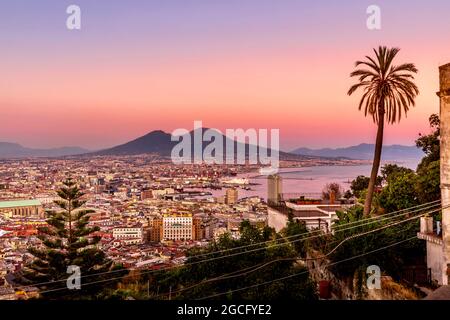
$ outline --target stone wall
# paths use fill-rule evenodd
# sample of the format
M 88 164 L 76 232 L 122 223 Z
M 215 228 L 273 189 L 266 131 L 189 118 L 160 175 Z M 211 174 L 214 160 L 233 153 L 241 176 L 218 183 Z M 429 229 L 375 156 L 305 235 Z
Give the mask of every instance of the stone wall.
M 440 163 L 441 194 L 443 207 L 450 204 L 450 64 L 439 67 L 440 81 L 440 90 L 438 94 L 440 98 L 440 133 L 441 137 L 440 142 L 440 148 L 441 152 Z M 443 209 L 442 218 L 443 251 L 442 279 L 441 283 L 445 285 L 448 284 L 447 268 L 450 263 L 450 208 Z
M 316 258 L 317 260 L 309 260 L 306 264 L 311 276 L 317 283 L 322 280 L 330 281 L 331 299 L 340 300 L 355 300 L 359 299 L 364 300 L 415 300 L 420 298 L 414 291 L 401 284 L 397 283 L 389 276 L 381 276 L 381 289 L 371 289 L 369 290 L 365 284 L 365 279 L 363 279 L 363 286 L 358 285 L 356 276 L 345 279 L 336 277 L 332 272 L 330 272 L 327 266 L 330 262 L 328 259 L 317 259 L 317 258 L 322 256 L 323 253 L 310 251 L 307 258 Z

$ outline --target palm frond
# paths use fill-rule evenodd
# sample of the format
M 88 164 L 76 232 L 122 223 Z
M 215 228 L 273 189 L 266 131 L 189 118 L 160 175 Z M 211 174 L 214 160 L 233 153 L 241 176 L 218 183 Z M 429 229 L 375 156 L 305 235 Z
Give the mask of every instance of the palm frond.
M 364 61 L 356 61 L 355 64 L 356 69 L 350 74 L 350 77 L 358 77 L 359 81 L 351 86 L 346 94 L 351 95 L 359 89 L 364 90 L 358 106 L 359 111 L 364 108 L 364 116 L 371 115 L 374 121 L 377 123 L 380 117 L 385 117 L 388 123 L 392 123 L 399 122 L 404 114 L 406 116 L 411 106 L 415 106 L 415 98 L 419 93 L 419 89 L 413 81 L 414 75 L 418 70 L 413 63 L 405 63 L 398 65 L 394 65 L 394 61 L 400 50 L 399 48 L 388 48 L 380 45 L 377 49 L 373 49 L 376 58 L 366 56 Z M 369 68 L 357 68 L 363 66 Z

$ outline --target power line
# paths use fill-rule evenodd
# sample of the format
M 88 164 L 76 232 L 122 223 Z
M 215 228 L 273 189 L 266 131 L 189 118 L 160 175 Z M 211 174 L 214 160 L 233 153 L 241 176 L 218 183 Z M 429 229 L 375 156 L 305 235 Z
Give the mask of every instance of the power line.
M 356 223 L 365 222 L 368 220 L 378 219 L 378 221 L 372 221 L 351 227 L 335 230 L 335 232 L 340 232 L 357 228 L 374 223 L 392 219 L 419 211 L 424 210 L 438 206 L 440 204 L 436 202 L 441 200 L 437 200 L 426 204 L 419 205 L 382 215 L 340 225 L 338 225 L 344 227 Z M 200 257 L 214 255 L 221 253 L 267 244 L 300 236 L 318 232 L 322 232 L 322 230 L 318 230 L 311 232 L 307 232 L 282 238 L 265 241 L 233 248 L 220 250 L 203 254 L 196 255 L 189 258 L 193 259 Z M 200 263 L 222 259 L 247 253 L 255 252 L 266 249 L 263 247 L 222 256 L 196 261 L 182 265 L 170 266 L 155 270 L 150 270 L 143 273 L 148 273 L 159 272 L 181 267 L 198 264 Z M 288 242 L 276 243 L 271 246 L 276 247 L 316 238 L 328 235 L 322 233 L 302 238 Z M 133 270 L 131 269 L 120 269 L 88 275 L 82 276 L 79 278 L 85 278 L 127 271 Z M 25 285 L 14 287 L 16 288 L 20 288 L 50 284 L 54 284 L 60 282 L 66 282 L 65 278 L 60 280 Z M 405 213 L 390 217 L 386 217 L 403 211 L 407 211 Z M 122 278 L 122 277 L 111 279 L 111 281 Z M 411 211 L 411 208 L 419 208 Z M 435 203 L 432 205 L 427 205 L 430 203 Z M 96 282 L 88 282 L 88 284 Z
M 204 280 L 200 282 L 173 292 L 171 293 L 177 293 L 185 291 L 206 283 L 213 282 L 219 280 L 224 280 L 241 276 L 252 273 L 268 265 L 272 264 L 276 262 L 283 261 L 297 260 L 300 258 L 297 257 L 293 258 L 281 258 L 273 260 L 268 262 L 264 262 L 257 265 L 251 266 L 244 269 L 237 270 L 220 276 Z M 170 293 L 166 293 L 155 296 L 155 298 L 161 296 L 167 295 Z
M 178 266 L 173 266 L 166 268 L 162 269 L 145 271 L 140 273 L 140 275 L 148 274 L 165 270 L 192 265 L 225 258 L 229 257 L 262 250 L 266 250 L 265 246 L 264 248 L 260 248 L 232 254 L 198 261 Z M 412 220 L 412 219 L 416 219 L 424 215 L 444 209 L 445 208 L 440 208 L 435 210 L 407 219 L 385 226 L 372 231 L 373 232 L 377 231 Z M 113 278 L 96 281 L 89 282 L 83 285 L 84 286 L 101 283 L 122 279 L 122 277 Z M 350 239 L 367 234 L 372 232 L 365 232 L 365 233 L 352 236 L 344 240 L 336 247 L 325 256 L 328 256 L 333 252 L 344 242 Z M 41 293 L 45 293 L 59 291 L 68 289 L 65 287 L 61 287 L 63 288 L 59 288 L 41 291 Z M 304 239 L 299 239 L 286 243 L 276 244 L 271 247 L 277 247 L 281 245 L 288 245 Z M 312 260 L 316 260 L 320 258 L 316 258 Z M 450 207 L 449 205 L 445 207 Z
M 339 244 L 326 254 L 319 257 L 302 259 L 297 257 L 295 260 L 305 261 L 303 262 L 314 260 L 320 260 L 324 259 L 330 255 L 335 251 L 345 242 L 349 240 L 369 234 L 375 232 L 406 222 L 412 220 L 416 219 L 424 215 L 439 211 L 442 209 L 437 210 L 431 211 L 426 213 L 403 220 L 399 222 L 392 223 L 382 227 L 376 229 L 361 233 L 350 236 L 339 242 Z M 255 271 L 274 262 L 286 259 L 277 259 L 272 261 L 263 263 L 258 266 L 253 266 L 257 268 L 256 269 L 249 271 L 244 272 L 244 273 L 223 278 L 222 277 L 218 277 L 206 280 L 199 283 L 186 288 L 184 288 L 176 292 L 181 292 L 195 287 L 202 284 L 218 280 L 222 280 L 228 278 L 232 278 L 244 275 Z M 248 269 L 248 268 L 236 271 L 231 273 L 231 274 Z M 288 258 L 291 260 L 293 258 Z
M 291 275 L 279 278 L 250 286 L 245 287 L 224 292 L 212 295 L 198 299 L 196 300 L 203 300 L 212 298 L 232 293 L 240 291 L 246 290 L 265 285 L 275 282 L 292 278 L 304 274 L 309 273 L 309 271 L 305 271 L 297 273 Z M 325 267 L 328 267 L 334 265 L 351 260 L 359 258 L 363 256 L 371 254 L 375 252 L 381 251 L 400 244 L 416 239 L 416 237 L 412 237 L 405 240 L 399 241 L 389 245 L 355 256 L 332 263 L 327 264 Z
M 341 241 L 339 244 L 326 254 L 318 258 L 314 258 L 306 259 L 304 260 L 316 260 L 323 259 L 330 255 L 335 251 L 344 243 L 349 240 L 365 235 L 378 231 L 385 229 L 392 226 L 416 219 L 423 216 L 427 214 L 434 213 L 440 211 L 445 208 L 440 209 L 442 208 L 432 211 L 413 217 L 397 222 L 372 230 L 368 231 L 358 234 L 350 236 Z M 445 207 L 450 207 L 450 205 L 448 206 Z

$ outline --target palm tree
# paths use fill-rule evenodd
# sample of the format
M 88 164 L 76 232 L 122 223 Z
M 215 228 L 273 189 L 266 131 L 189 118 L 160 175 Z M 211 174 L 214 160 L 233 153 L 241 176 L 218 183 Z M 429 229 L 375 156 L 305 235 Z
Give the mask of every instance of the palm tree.
M 348 95 L 353 94 L 357 89 L 362 88 L 363 92 L 359 105 L 359 111 L 364 107 L 365 116 L 371 115 L 378 127 L 377 132 L 374 156 L 369 185 L 364 207 L 364 215 L 366 216 L 370 214 L 374 188 L 379 168 L 382 149 L 384 125 L 385 120 L 389 123 L 393 124 L 400 121 L 402 114 L 402 110 L 406 114 L 410 107 L 415 105 L 415 97 L 420 93 L 413 81 L 414 77 L 411 73 L 417 73 L 417 69 L 413 63 L 407 63 L 396 66 L 393 61 L 400 49 L 396 48 L 388 48 L 380 46 L 378 50 L 374 49 L 376 59 L 366 56 L 367 61 L 356 61 L 355 68 L 362 67 L 361 69 L 357 69 L 351 73 L 350 77 L 359 77 L 358 82 L 349 89 Z

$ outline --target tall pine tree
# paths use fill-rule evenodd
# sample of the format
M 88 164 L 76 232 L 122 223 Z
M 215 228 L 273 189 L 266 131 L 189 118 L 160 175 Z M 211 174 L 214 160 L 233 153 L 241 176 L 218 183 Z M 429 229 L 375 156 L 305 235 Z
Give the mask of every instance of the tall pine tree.
M 67 179 L 57 193 L 60 199 L 53 202 L 61 209 L 59 211 L 47 211 L 47 226 L 40 228 L 38 236 L 42 243 L 40 247 L 31 247 L 27 250 L 36 258 L 24 268 L 21 283 L 35 285 L 41 290 L 41 297 L 50 298 L 86 299 L 93 298 L 103 284 L 82 286 L 83 284 L 104 279 L 106 276 L 91 276 L 84 282 L 82 278 L 81 290 L 70 290 L 66 288 L 66 281 L 71 274 L 67 274 L 69 266 L 78 266 L 83 277 L 111 270 L 113 264 L 96 245 L 100 241 L 100 237 L 91 235 L 100 228 L 89 226 L 89 214 L 96 211 L 81 208 L 86 202 L 82 199 L 84 195 L 72 179 Z

